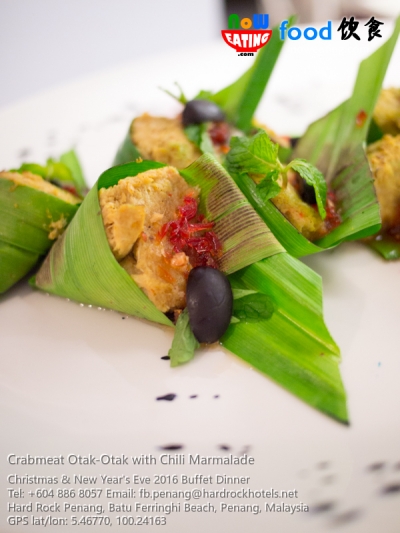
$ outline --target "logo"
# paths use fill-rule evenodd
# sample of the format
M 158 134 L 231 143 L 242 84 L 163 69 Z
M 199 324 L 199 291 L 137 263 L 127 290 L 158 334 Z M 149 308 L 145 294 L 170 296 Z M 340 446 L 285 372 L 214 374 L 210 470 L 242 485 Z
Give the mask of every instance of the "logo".
M 228 18 L 228 30 L 221 30 L 222 37 L 226 43 L 240 53 L 255 52 L 267 44 L 270 39 L 272 34 L 272 30 L 267 29 L 269 25 L 269 14 L 253 14 L 253 21 L 249 18 L 244 18 L 240 20 L 238 14 L 231 14 Z
M 228 18 L 228 30 L 221 30 L 222 37 L 227 44 L 242 56 L 245 55 L 252 55 L 267 44 L 271 38 L 273 30 L 268 29 L 269 25 L 269 14 L 253 14 L 253 18 L 243 18 L 240 20 L 238 14 L 231 14 Z M 317 28 L 313 26 L 309 26 L 303 29 L 296 26 L 289 26 L 289 20 L 283 20 L 276 30 L 281 41 L 288 39 L 292 41 L 296 41 L 302 38 L 308 41 L 313 41 L 318 38 L 324 41 L 328 41 L 332 40 L 332 21 L 328 20 L 324 26 Z M 352 38 L 360 41 L 360 37 L 356 32 L 360 23 L 352 16 L 348 21 L 345 16 L 342 20 L 337 30 L 341 35 L 341 40 L 348 40 Z M 368 27 L 368 42 L 376 37 L 381 38 L 380 28 L 384 23 L 372 17 L 364 26 Z
M 320 39 L 325 40 L 332 40 L 332 21 L 327 21 L 327 25 L 319 29 L 319 32 L 316 27 L 310 26 L 305 28 L 303 33 L 300 27 L 293 26 L 288 28 L 289 20 L 285 20 L 280 23 L 279 29 L 280 39 L 285 41 L 286 35 L 291 40 L 298 40 L 302 37 L 309 41 L 315 40 L 319 36 Z

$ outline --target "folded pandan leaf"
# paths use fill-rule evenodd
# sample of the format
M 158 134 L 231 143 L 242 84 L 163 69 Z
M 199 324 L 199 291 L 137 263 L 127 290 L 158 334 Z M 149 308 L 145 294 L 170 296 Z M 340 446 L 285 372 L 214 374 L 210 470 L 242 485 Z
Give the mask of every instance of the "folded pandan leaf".
M 46 165 L 42 165 L 35 163 L 24 163 L 17 169 L 12 169 L 18 172 L 31 172 L 42 177 L 44 179 L 62 187 L 75 193 L 82 197 L 87 193 L 87 186 L 80 163 L 75 151 L 73 149 L 62 154 L 58 161 L 51 158 L 47 160 Z
M 253 117 L 267 85 L 284 43 L 279 37 L 279 30 L 276 26 L 272 31 L 272 35 L 267 45 L 260 49 L 252 66 L 237 80 L 214 94 L 208 91 L 200 91 L 195 98 L 211 100 L 219 106 L 225 113 L 228 121 L 234 126 L 242 131 L 247 132 L 253 128 Z M 134 161 L 142 156 L 133 141 L 134 119 L 126 136 L 117 153 L 113 164 L 116 165 Z M 202 153 L 209 152 L 203 146 L 210 146 L 211 143 L 202 125 L 194 125 L 196 132 L 191 132 L 190 139 L 199 138 L 195 142 L 199 147 Z M 187 99 L 181 91 L 181 96 L 175 98 L 182 103 L 186 103 Z M 293 24 L 295 17 L 290 17 L 289 26 Z
M 306 157 L 326 175 L 327 180 L 337 197 L 343 223 L 317 244 L 323 247 L 333 246 L 345 240 L 355 240 L 372 235 L 378 231 L 381 223 L 378 204 L 373 184 L 373 179 L 365 153 L 365 146 L 374 110 L 389 62 L 400 31 L 400 16 L 396 22 L 392 35 L 383 45 L 366 59 L 361 62 L 352 96 L 327 116 L 311 125 L 296 147 L 295 157 Z
M 270 40 L 267 45 L 260 49 L 253 64 L 240 78 L 230 85 L 214 94 L 209 95 L 209 99 L 215 102 L 226 114 L 229 121 L 239 129 L 245 132 L 249 132 L 253 126 L 253 118 L 259 103 L 263 95 L 282 48 L 285 41 L 280 39 L 278 26 L 272 29 L 272 35 Z M 288 27 L 289 27 L 295 22 L 295 16 L 290 17 Z
M 201 190 L 199 209 L 209 221 L 216 222 L 213 230 L 219 237 L 224 246 L 224 252 L 219 262 L 221 270 L 227 274 L 234 272 L 259 260 L 284 251 L 270 230 L 263 222 L 252 208 L 226 171 L 209 154 L 205 154 L 186 169 L 182 170 L 181 174 L 190 186 L 199 186 Z
M 386 234 L 379 234 L 371 240 L 368 240 L 367 243 L 370 248 L 374 250 L 381 255 L 384 259 L 389 260 L 395 260 L 400 259 L 400 242 Z
M 120 165 L 126 163 L 135 161 L 141 158 L 141 156 L 132 139 L 133 135 L 134 119 L 130 126 L 127 134 L 124 140 L 120 146 L 114 159 L 113 165 Z
M 122 179 L 134 176 L 150 169 L 160 168 L 166 165 L 149 161 L 142 161 L 114 167 L 104 172 L 84 200 L 73 222 L 63 236 L 55 244 L 36 277 L 36 286 L 49 292 L 85 303 L 107 307 L 156 322 L 172 325 L 170 320 L 152 304 L 147 297 L 115 259 L 108 243 L 102 219 L 98 195 L 101 188 L 107 188 L 116 184 Z M 261 259 L 284 250 L 263 222 L 256 214 L 224 169 L 209 156 L 205 155 L 181 173 L 188 183 L 201 186 L 201 210 L 209 221 L 215 221 L 214 231 L 218 234 L 223 244 L 223 254 L 220 261 L 222 270 L 230 273 Z
M 283 253 L 258 262 L 230 276 L 231 285 L 235 288 L 250 289 L 269 296 L 273 303 L 274 312 L 269 319 L 256 322 L 243 320 L 230 325 L 228 330 L 221 340 L 222 345 L 240 357 L 310 405 L 344 423 L 348 423 L 348 414 L 346 404 L 346 395 L 340 375 L 339 366 L 339 350 L 329 333 L 324 323 L 322 311 L 322 285 L 320 276 L 289 254 Z
M 6 291 L 29 272 L 46 254 L 57 238 L 63 231 L 75 214 L 82 199 L 51 184 L 39 177 L 45 171 L 46 167 L 34 164 L 24 164 L 20 169 L 1 173 L 0 178 L 0 294 Z M 52 161 L 51 178 L 63 181 L 65 176 L 72 177 L 70 169 L 64 164 Z M 77 161 L 75 156 L 68 155 L 69 161 L 73 158 Z
M 319 252 L 337 245 L 346 240 L 355 240 L 372 235 L 380 229 L 380 220 L 379 207 L 374 189 L 373 180 L 364 148 L 372 116 L 382 83 L 388 65 L 400 30 L 400 20 L 398 18 L 392 35 L 382 46 L 361 63 L 352 96 L 326 116 L 311 124 L 294 149 L 292 158 L 303 158 L 317 167 L 325 176 L 328 186 L 335 194 L 342 223 L 322 239 L 311 242 L 298 232 L 295 228 L 270 201 L 263 202 L 257 193 L 256 186 L 247 175 L 235 175 L 235 181 L 256 210 L 288 252 L 294 256 L 299 257 Z
M 88 193 L 88 187 L 84 177 L 80 162 L 75 151 L 73 149 L 69 151 L 64 153 L 60 157 L 60 162 L 70 169 L 72 182 L 74 185 L 79 195 L 83 197 Z
M 224 169 L 210 155 L 205 155 L 180 173 L 190 185 L 200 187 L 200 211 L 215 224 L 213 229 L 223 244 L 221 267 L 228 274 L 233 286 L 242 289 L 242 296 L 255 293 L 265 294 L 271 303 L 269 314 L 261 313 L 259 321 L 246 320 L 246 312 L 238 313 L 241 321 L 231 325 L 221 341 L 223 345 L 308 403 L 340 421 L 347 422 L 346 400 L 338 368 L 339 350 L 323 322 L 321 278 L 307 267 L 286 253 L 265 224 L 257 215 Z M 99 204 L 99 189 L 115 185 L 120 180 L 163 165 L 155 162 L 143 161 L 114 167 L 104 172 L 85 199 L 76 216 L 63 236 L 51 250 L 35 279 L 36 286 L 46 291 L 84 303 L 107 307 L 166 325 L 173 325 L 167 317 L 157 309 L 113 256 L 105 232 Z M 186 362 L 197 345 L 188 332 L 187 323 L 182 320 L 178 330 L 181 337 L 175 339 L 173 348 L 177 356 L 176 364 Z

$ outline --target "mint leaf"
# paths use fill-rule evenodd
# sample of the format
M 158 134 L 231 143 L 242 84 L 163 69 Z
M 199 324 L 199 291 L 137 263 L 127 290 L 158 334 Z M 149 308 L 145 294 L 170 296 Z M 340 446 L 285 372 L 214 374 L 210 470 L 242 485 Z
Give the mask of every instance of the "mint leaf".
M 234 175 L 247 174 L 265 174 L 264 179 L 257 185 L 256 190 L 260 198 L 265 201 L 274 197 L 280 192 L 281 188 L 277 181 L 281 176 L 284 186 L 286 186 L 287 172 L 290 168 L 298 172 L 305 181 L 314 188 L 319 212 L 323 220 L 326 216 L 325 205 L 326 205 L 327 189 L 325 178 L 319 170 L 310 163 L 302 159 L 296 159 L 292 161 L 284 168 L 278 157 L 279 145 L 272 142 L 265 131 L 260 130 L 252 137 L 233 137 L 230 144 L 231 149 L 227 155 L 226 162 L 227 171 Z
M 262 157 L 263 160 L 272 164 L 276 165 L 278 159 L 278 155 L 279 145 L 271 140 L 267 133 L 263 130 L 259 130 L 252 138 L 253 150 L 253 154 L 259 157 Z
M 243 322 L 258 322 L 262 320 L 267 320 L 271 318 L 274 312 L 274 304 L 272 299 L 267 295 L 257 292 L 252 291 L 253 293 L 234 299 L 233 306 L 233 316 Z
M 45 179 L 47 175 L 47 168 L 41 165 L 34 163 L 24 163 L 17 169 L 11 169 L 16 171 L 17 172 L 30 172 L 34 174 L 38 175 Z
M 306 182 L 308 184 L 314 187 L 317 203 L 319 213 L 322 219 L 325 219 L 326 215 L 325 207 L 327 198 L 327 187 L 325 179 L 323 175 L 315 166 L 303 159 L 295 159 L 288 164 L 287 168 L 291 168 L 297 172 Z
M 195 144 L 199 148 L 202 153 L 209 153 L 214 154 L 214 149 L 210 138 L 207 129 L 207 123 L 202 123 L 200 124 L 194 124 L 187 126 L 184 130 L 187 138 Z
M 231 148 L 227 155 L 226 161 L 227 167 L 229 172 L 241 174 L 246 173 L 266 174 L 272 170 L 280 168 L 280 163 L 278 157 L 278 145 L 273 143 L 265 131 L 260 130 L 252 137 L 232 137 L 230 145 Z
M 268 173 L 265 177 L 256 187 L 256 191 L 260 198 L 264 201 L 266 201 L 274 197 L 281 192 L 281 188 L 277 181 L 278 177 L 279 179 L 280 174 L 279 170 L 275 169 Z
M 195 351 L 200 345 L 194 336 L 189 323 L 189 315 L 187 309 L 185 309 L 179 316 L 176 324 L 174 337 L 171 348 L 168 353 L 170 357 L 171 367 L 175 367 L 179 365 L 187 362 L 193 358 Z
M 64 164 L 56 161 L 52 159 L 48 159 L 45 166 L 40 165 L 35 163 L 24 163 L 16 170 L 19 172 L 29 171 L 37 175 L 39 175 L 44 179 L 49 180 L 53 179 L 57 179 L 58 181 L 73 182 L 72 174 L 70 169 Z
M 242 289 L 238 289 L 232 288 L 233 299 L 235 300 L 238 299 L 242 298 L 245 296 L 251 295 L 253 294 L 257 294 L 258 291 Z
M 84 196 L 88 190 L 77 155 L 73 149 L 61 155 L 59 160 L 48 158 L 45 166 L 34 163 L 24 163 L 15 171 L 20 172 L 28 171 L 40 176 L 47 181 L 54 180 L 58 182 L 63 182 L 64 185 L 70 185 L 74 187 L 79 195 Z
M 193 124 L 184 128 L 185 135 L 186 135 L 188 139 L 198 146 L 199 146 L 200 142 L 201 135 L 200 128 L 203 124 L 196 125 L 198 124 Z
M 46 179 L 56 179 L 60 181 L 73 182 L 72 172 L 66 165 L 53 159 L 49 158 L 47 161 L 47 174 Z

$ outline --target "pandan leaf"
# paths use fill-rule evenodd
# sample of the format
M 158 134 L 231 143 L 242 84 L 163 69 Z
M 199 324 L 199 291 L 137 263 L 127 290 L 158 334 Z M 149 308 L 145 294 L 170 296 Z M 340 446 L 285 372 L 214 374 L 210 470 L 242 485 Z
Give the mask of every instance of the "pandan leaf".
M 282 48 L 284 41 L 280 39 L 278 26 L 272 29 L 272 35 L 268 43 L 258 51 L 257 56 L 252 66 L 237 80 L 227 87 L 214 94 L 210 99 L 219 105 L 226 114 L 229 120 L 240 130 L 247 132 L 252 128 L 252 121 L 256 110 L 264 92 Z M 293 23 L 296 17 L 290 17 L 289 22 L 289 28 Z
M 83 197 L 87 193 L 88 189 L 84 176 L 81 165 L 76 153 L 73 149 L 69 151 L 64 153 L 60 157 L 60 162 L 70 169 L 72 177 L 72 180 L 75 186 L 78 193 Z
M 325 325 L 322 312 L 322 289 L 321 278 L 306 266 L 285 252 L 264 259 L 229 276 L 234 298 L 234 308 L 230 326 L 221 340 L 221 344 L 233 353 L 310 405 L 343 423 L 348 424 L 346 396 L 339 370 L 340 352 Z M 185 317 L 179 319 L 170 353 L 172 366 L 192 359 L 196 347 L 190 334 L 185 328 Z
M 384 259 L 389 260 L 395 260 L 400 259 L 400 242 L 389 236 L 384 234 L 384 235 L 379 234 L 367 241 L 369 247 L 381 255 Z
M 30 272 L 40 259 L 40 255 L 4 242 L 0 239 L 0 295 L 5 292 L 26 275 Z
M 325 325 L 322 313 L 322 286 L 320 277 L 299 261 L 285 253 L 281 253 L 262 260 L 229 276 L 234 296 L 234 313 L 229 327 L 221 340 L 221 344 L 230 351 L 313 407 L 343 423 L 348 424 L 346 396 L 339 370 L 340 352 Z M 184 327 L 184 319 L 176 329 L 172 348 L 170 352 L 172 367 L 179 362 L 186 362 L 192 358 L 196 347 Z
M 78 208 L 79 198 L 73 204 L 52 195 L 26 185 L 18 185 L 10 178 L 0 177 L 0 294 L 4 292 L 25 275 L 38 263 L 40 257 L 45 255 L 53 244 L 58 231 L 52 232 L 59 229 L 61 233 L 75 214 Z
M 205 154 L 180 173 L 191 186 L 199 185 L 201 190 L 200 203 L 200 210 L 209 221 L 215 222 L 214 230 L 224 244 L 224 253 L 220 261 L 221 270 L 229 274 L 263 258 L 282 252 L 283 249 L 271 232 L 256 213 L 224 168 L 209 154 Z
M 339 350 L 329 333 L 324 323 L 322 313 L 322 286 L 320 277 L 296 259 L 285 253 L 276 255 L 254 264 L 228 277 L 234 289 L 251 289 L 267 296 L 273 303 L 274 309 L 272 314 L 267 320 L 255 322 L 242 320 L 231 324 L 221 341 L 224 346 L 260 371 L 309 404 L 343 423 L 348 423 L 346 397 L 339 371 Z
M 35 163 L 23 163 L 18 169 L 14 169 L 15 172 L 30 172 L 39 176 L 48 181 L 53 181 L 60 182 L 60 184 L 68 184 L 73 186 L 79 195 L 83 197 L 87 191 L 87 186 L 78 157 L 74 150 L 71 150 L 61 155 L 59 161 L 52 158 L 47 159 L 46 165 L 42 165 Z
M 134 125 L 134 121 L 132 121 L 128 132 L 124 140 L 119 148 L 113 161 L 113 165 L 119 165 L 137 160 L 141 157 L 140 153 L 136 147 L 133 143 L 132 138 L 132 133 Z

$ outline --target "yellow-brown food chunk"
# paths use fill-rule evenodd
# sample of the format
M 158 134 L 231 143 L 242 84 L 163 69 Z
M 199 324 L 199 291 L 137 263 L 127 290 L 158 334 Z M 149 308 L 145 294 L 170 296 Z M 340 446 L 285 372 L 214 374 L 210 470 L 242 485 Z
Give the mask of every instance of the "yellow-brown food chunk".
M 382 229 L 385 230 L 398 222 L 400 214 L 400 135 L 395 136 L 385 135 L 382 139 L 370 145 L 367 150 L 367 155 L 373 174 L 375 181 L 375 187 L 380 206 L 382 221 Z
M 178 207 L 182 205 L 185 195 L 197 196 L 198 191 L 190 188 L 174 167 L 164 167 L 159 169 L 150 170 L 137 175 L 120 180 L 118 184 L 107 189 L 101 189 L 99 195 L 104 225 L 108 241 L 114 255 L 123 267 L 159 310 L 165 312 L 172 309 L 182 309 L 185 305 L 185 293 L 187 276 L 190 269 L 188 261 L 179 254 L 174 254 L 166 239 L 160 240 L 158 233 L 164 224 L 176 219 Z
M 179 118 L 172 119 L 163 117 L 155 117 L 147 114 L 144 114 L 133 121 L 131 131 L 131 138 L 133 143 L 139 151 L 143 159 L 147 159 L 164 163 L 182 169 L 189 165 L 201 156 L 199 149 L 186 137 Z
M 0 179 L 9 180 L 11 189 L 20 186 L 25 186 L 37 190 L 55 197 L 67 203 L 74 205 L 80 203 L 82 200 L 76 196 L 56 186 L 44 179 L 40 176 L 27 171 L 21 173 L 12 171 L 4 171 L 0 173 Z M 57 239 L 63 232 L 67 224 L 67 220 L 62 214 L 59 220 L 50 220 L 47 229 L 48 233 L 48 237 L 51 241 Z
M 26 186 L 40 191 L 58 198 L 63 201 L 72 204 L 79 204 L 82 200 L 69 192 L 62 189 L 45 180 L 41 176 L 28 172 L 4 171 L 0 173 L 0 179 L 6 179 L 12 182 L 12 186 Z
M 324 222 L 318 212 L 318 211 L 301 199 L 296 189 L 289 182 L 285 188 L 276 196 L 271 200 L 274 204 L 301 234 L 309 240 L 313 241 L 323 237 L 327 233 Z
M 327 234 L 327 230 L 324 222 L 316 209 L 302 200 L 294 184 L 296 183 L 296 175 L 290 172 L 288 175 L 288 182 L 285 188 L 283 188 L 279 194 L 271 199 L 272 202 L 277 208 L 301 234 L 311 241 L 321 238 Z M 253 174 L 249 176 L 258 184 L 263 179 L 264 175 Z
M 112 207 L 108 204 L 103 211 L 103 219 L 105 224 L 110 245 L 117 260 L 121 260 L 130 253 L 135 243 L 143 231 L 145 220 L 145 209 L 144 205 L 121 204 L 122 205 Z
M 377 104 L 375 108 L 373 118 L 382 131 L 389 134 L 395 135 L 400 133 L 400 88 L 389 88 L 381 91 Z

